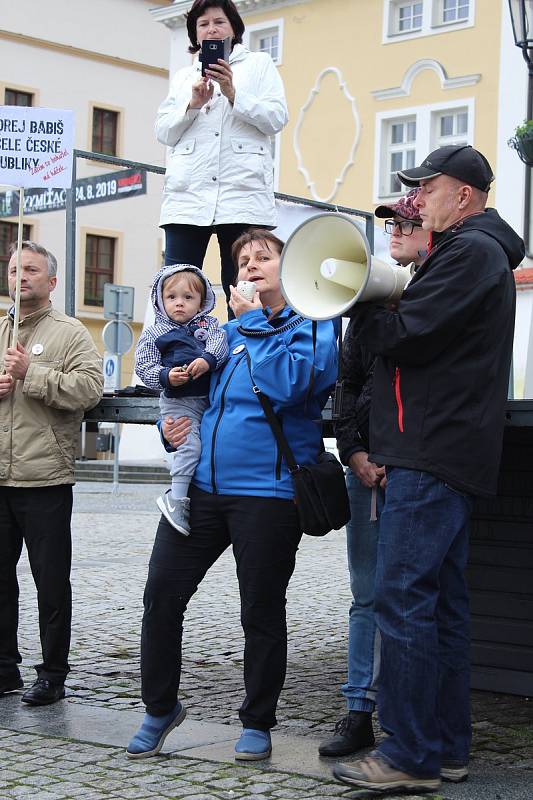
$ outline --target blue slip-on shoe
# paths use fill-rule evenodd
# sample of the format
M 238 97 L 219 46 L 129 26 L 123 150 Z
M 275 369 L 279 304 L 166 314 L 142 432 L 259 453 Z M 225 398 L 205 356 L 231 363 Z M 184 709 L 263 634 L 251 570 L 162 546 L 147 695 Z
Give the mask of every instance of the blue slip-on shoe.
M 270 732 L 247 728 L 243 728 L 242 734 L 235 746 L 235 760 L 261 760 L 270 757 L 272 750 Z
M 179 701 L 174 710 L 168 714 L 163 716 L 154 716 L 146 713 L 142 725 L 130 741 L 127 748 L 126 755 L 130 758 L 145 758 L 153 756 L 159 753 L 164 743 L 165 739 L 172 729 L 180 725 L 186 717 L 186 710 Z

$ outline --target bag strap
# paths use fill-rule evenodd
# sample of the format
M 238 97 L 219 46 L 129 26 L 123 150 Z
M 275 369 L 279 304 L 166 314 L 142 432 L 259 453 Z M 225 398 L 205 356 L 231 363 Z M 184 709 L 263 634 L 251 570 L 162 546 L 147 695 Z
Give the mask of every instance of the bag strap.
M 248 352 L 246 350 L 246 359 L 252 382 L 252 388 L 258 399 L 282 454 L 288 466 L 290 473 L 297 472 L 300 468 L 296 462 L 294 456 L 277 417 L 274 412 L 269 398 L 261 392 L 259 388 L 255 385 L 251 372 L 251 364 Z

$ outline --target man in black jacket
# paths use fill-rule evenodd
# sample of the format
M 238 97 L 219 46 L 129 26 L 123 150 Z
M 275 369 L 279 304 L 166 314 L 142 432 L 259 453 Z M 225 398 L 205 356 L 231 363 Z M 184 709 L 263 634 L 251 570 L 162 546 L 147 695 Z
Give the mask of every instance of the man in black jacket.
M 347 484 L 350 501 L 351 519 L 347 526 L 347 552 L 350 583 L 353 598 L 349 613 L 348 666 L 347 682 L 341 687 L 347 706 L 347 714 L 335 724 L 335 734 L 320 744 L 319 753 L 324 756 L 344 756 L 374 744 L 372 716 L 375 706 L 380 666 L 380 639 L 374 616 L 374 591 L 379 519 L 384 499 L 384 468 L 369 459 L 369 417 L 375 356 L 360 340 L 357 320 L 351 320 L 343 340 L 342 364 L 343 398 L 340 416 L 334 426 L 341 461 L 348 467 Z M 405 267 L 420 264 L 426 254 L 428 233 L 422 229 L 422 222 L 414 203 L 418 190 L 414 189 L 394 203 L 380 206 L 374 212 L 378 218 L 385 219 L 385 232 L 390 235 L 390 253 L 397 263 Z
M 465 570 L 468 552 L 468 525 L 474 495 L 495 493 L 500 458 L 514 329 L 515 289 L 513 271 L 524 256 L 523 242 L 494 210 L 484 208 L 493 175 L 485 156 L 468 146 L 446 146 L 431 153 L 420 167 L 397 173 L 406 186 L 421 186 L 416 202 L 425 230 L 432 231 L 429 253 L 404 292 L 395 311 L 366 304 L 355 308 L 363 341 L 376 356 L 370 430 L 370 460 L 386 466 L 387 491 L 379 529 L 375 614 L 383 643 L 378 704 L 380 723 L 389 735 L 370 756 L 350 766 L 337 765 L 334 775 L 346 783 L 371 789 L 437 790 L 442 778 L 457 781 L 467 778 L 470 739 L 469 694 L 469 614 Z

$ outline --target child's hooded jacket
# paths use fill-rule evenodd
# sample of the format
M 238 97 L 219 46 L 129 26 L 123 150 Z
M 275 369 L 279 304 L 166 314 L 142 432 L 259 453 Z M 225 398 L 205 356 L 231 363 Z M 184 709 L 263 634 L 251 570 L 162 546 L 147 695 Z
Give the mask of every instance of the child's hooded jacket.
M 227 357 L 228 350 L 226 334 L 219 327 L 218 320 L 209 314 L 215 306 L 215 296 L 210 283 L 201 270 L 194 266 L 186 264 L 177 264 L 164 267 L 156 274 L 151 291 L 151 298 L 155 314 L 155 323 L 143 331 L 136 348 L 135 359 L 135 372 L 149 388 L 164 389 L 166 397 L 205 396 L 209 391 L 210 372 L 218 369 Z M 162 286 L 165 279 L 178 272 L 191 271 L 199 276 L 205 284 L 206 294 L 204 303 L 198 314 L 185 324 L 178 323 L 169 318 L 164 308 L 162 297 Z M 210 370 L 195 380 L 179 387 L 171 386 L 168 380 L 168 374 L 173 367 L 187 365 L 200 356 L 210 364 Z

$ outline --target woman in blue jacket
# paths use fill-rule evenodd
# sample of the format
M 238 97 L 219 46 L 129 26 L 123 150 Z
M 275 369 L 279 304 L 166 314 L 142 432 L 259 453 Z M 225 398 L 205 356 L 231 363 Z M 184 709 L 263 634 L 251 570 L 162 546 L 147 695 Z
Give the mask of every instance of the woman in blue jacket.
M 320 415 L 337 375 L 337 349 L 333 322 L 318 322 L 315 353 L 313 352 L 312 325 L 286 305 L 280 287 L 279 266 L 282 242 L 269 231 L 256 229 L 243 234 L 232 248 L 239 279 L 255 283 L 256 297 L 250 302 L 231 287 L 231 305 L 236 318 L 226 325 L 230 355 L 223 368 L 211 377 L 210 404 L 203 417 L 201 428 L 202 453 L 191 487 L 190 537 L 178 536 L 162 516 L 156 535 L 145 592 L 141 645 L 142 696 L 147 710 L 143 724 L 128 745 L 127 756 L 141 759 L 159 753 L 167 734 L 184 720 L 186 711 L 177 699 L 180 680 L 182 625 L 186 605 L 213 562 L 231 545 L 236 560 L 241 602 L 241 621 L 245 635 L 244 666 L 245 697 L 239 714 L 244 729 L 235 749 L 236 760 L 257 760 L 269 757 L 271 750 L 270 730 L 276 723 L 276 706 L 285 678 L 287 650 L 286 591 L 302 533 L 293 499 L 292 480 L 254 390 L 255 385 L 270 399 L 298 463 L 314 463 L 321 447 Z M 163 423 L 164 437 L 175 445 L 184 442 L 183 422 Z M 309 392 L 312 370 L 315 376 Z

